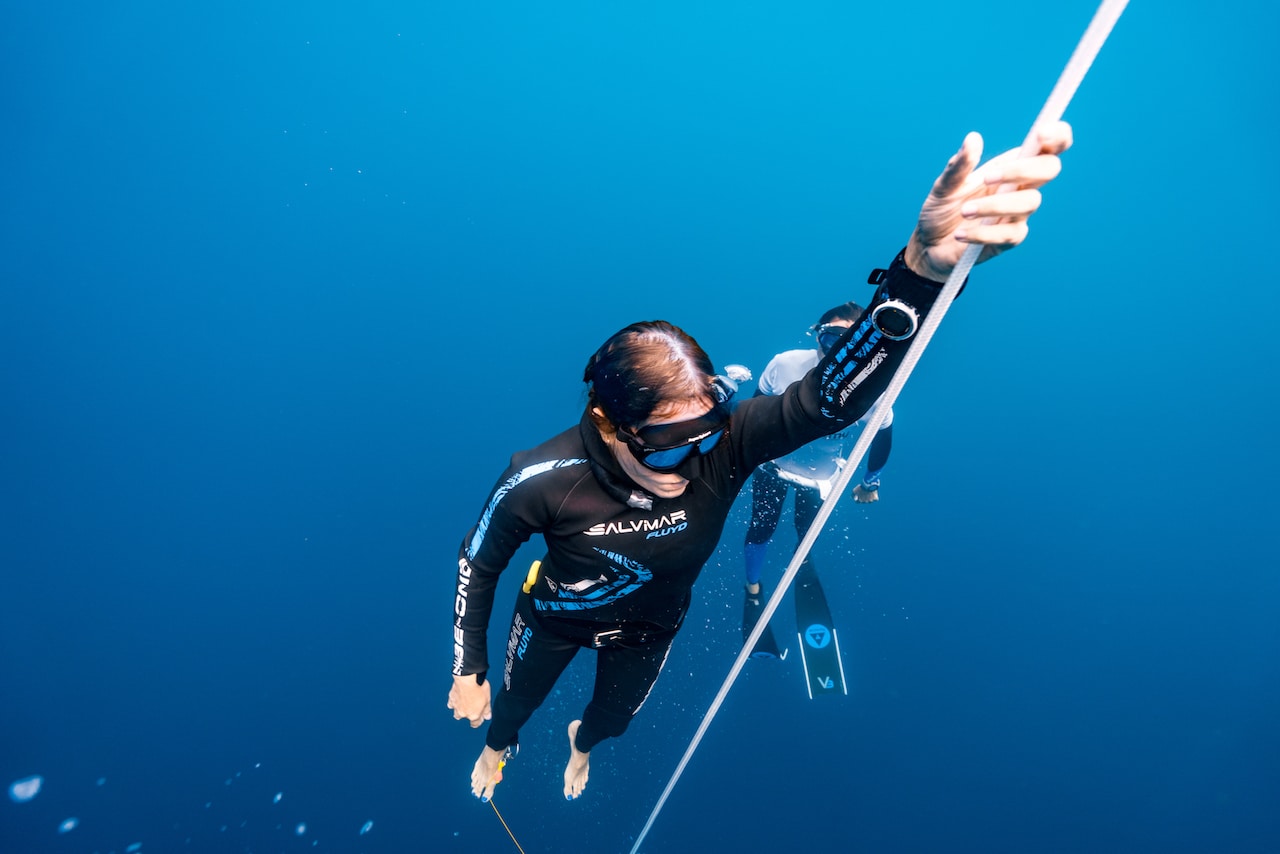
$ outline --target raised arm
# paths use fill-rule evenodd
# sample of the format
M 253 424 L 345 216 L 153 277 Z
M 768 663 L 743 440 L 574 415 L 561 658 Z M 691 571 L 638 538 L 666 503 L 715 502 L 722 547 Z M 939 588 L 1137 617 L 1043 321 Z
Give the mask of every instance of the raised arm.
M 746 464 L 751 466 L 790 452 L 803 443 L 858 419 L 885 390 L 910 345 L 920 321 L 933 306 L 942 285 L 970 243 L 983 245 L 982 262 L 1022 242 L 1027 233 L 1027 220 L 1041 205 L 1040 189 L 1060 173 L 1059 155 L 1071 146 L 1071 128 L 1060 121 L 1039 130 L 1040 154 L 1022 158 L 1016 148 L 977 168 L 982 152 L 982 137 L 972 132 L 933 184 L 908 244 L 887 270 L 874 271 L 871 281 L 879 285 L 873 302 L 806 377 L 788 388 L 777 402 L 744 401 L 738 411 Z M 756 430 L 753 421 L 769 426 Z

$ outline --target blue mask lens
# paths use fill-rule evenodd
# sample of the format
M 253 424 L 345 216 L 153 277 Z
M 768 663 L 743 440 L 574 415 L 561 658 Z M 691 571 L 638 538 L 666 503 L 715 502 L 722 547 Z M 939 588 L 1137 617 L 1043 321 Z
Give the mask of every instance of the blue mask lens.
M 724 434 L 724 430 L 720 430 L 705 438 L 697 445 L 699 454 L 707 454 L 716 446 Z
M 816 337 L 819 348 L 824 355 L 835 346 L 842 334 L 846 332 L 848 327 L 832 325 L 823 325 L 816 330 Z
M 694 455 L 706 454 L 714 449 L 728 428 L 730 415 L 727 405 L 721 401 L 706 415 L 686 421 L 653 425 L 634 431 L 618 428 L 618 434 L 626 443 L 633 456 L 641 463 L 652 470 L 664 472 L 674 471 Z
M 652 451 L 644 454 L 639 460 L 646 466 L 657 471 L 671 471 L 678 467 L 687 460 L 696 448 L 699 455 L 704 455 L 710 452 L 718 443 L 724 433 L 723 429 L 716 431 L 697 442 L 682 445 L 674 448 Z
M 676 448 L 655 451 L 647 454 L 641 459 L 642 464 L 652 469 L 660 471 L 668 471 L 677 467 L 689 457 L 695 446 L 691 444 Z

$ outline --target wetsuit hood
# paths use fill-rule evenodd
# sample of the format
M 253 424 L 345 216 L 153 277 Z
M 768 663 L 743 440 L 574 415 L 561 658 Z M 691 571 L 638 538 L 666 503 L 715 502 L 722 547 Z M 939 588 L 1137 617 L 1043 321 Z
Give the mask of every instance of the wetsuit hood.
M 652 509 L 653 496 L 641 489 L 624 472 L 593 421 L 588 410 L 584 410 L 579 426 L 580 437 L 586 450 L 589 463 L 594 476 L 606 493 L 620 502 L 632 507 L 642 509 Z

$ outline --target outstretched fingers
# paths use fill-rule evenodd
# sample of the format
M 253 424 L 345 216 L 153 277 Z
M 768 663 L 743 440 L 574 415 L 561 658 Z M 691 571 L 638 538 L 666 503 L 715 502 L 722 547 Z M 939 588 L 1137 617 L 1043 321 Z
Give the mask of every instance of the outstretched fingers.
M 1061 170 L 1061 161 L 1058 155 L 1070 148 L 1073 141 L 1072 130 L 1067 122 L 1058 121 L 1038 127 L 1035 132 L 1036 142 L 1029 153 L 1022 148 L 1008 150 L 993 158 L 975 171 L 974 176 L 989 186 L 1010 186 L 1018 188 L 1034 188 L 1043 186 L 1058 176 Z
M 985 247 L 976 260 L 980 263 L 1023 241 L 1028 233 L 1026 220 L 1038 209 L 1042 201 L 1039 189 L 1056 178 L 1062 169 L 1059 155 L 1072 145 L 1071 127 L 1063 122 L 1051 122 L 1039 127 L 1025 157 L 1022 148 L 1009 150 L 979 166 L 983 145 L 981 136 L 971 132 L 935 181 L 905 251 L 906 264 L 919 275 L 940 282 L 946 281 L 966 250 L 966 244 L 980 244 Z
M 1041 187 L 1056 178 L 1061 171 L 1061 161 L 1058 155 L 1049 153 L 1023 157 L 1018 156 L 1018 152 L 1014 150 L 1003 154 L 980 167 L 973 175 L 986 185 L 999 187 L 1032 188 Z
M 1035 130 L 1039 143 L 1041 153 L 1047 153 L 1060 154 L 1070 148 L 1073 142 L 1073 132 L 1070 124 L 1064 121 L 1059 120 L 1039 126 Z
M 935 198 L 941 200 L 947 199 L 960 190 L 978 162 L 980 161 L 983 149 L 983 141 L 981 135 L 975 132 L 970 132 L 966 136 L 960 149 L 951 157 L 943 171 L 935 181 L 930 194 Z
M 990 248 L 1000 248 L 1017 246 L 1024 240 L 1029 232 L 1029 228 L 1025 220 L 986 224 L 981 223 L 966 227 L 956 232 L 955 237 L 959 242 L 980 244 Z
M 961 206 L 961 215 L 969 220 L 979 220 L 989 218 L 999 218 L 1024 219 L 1036 211 L 1042 203 L 1042 195 L 1038 189 L 1024 189 L 970 199 Z

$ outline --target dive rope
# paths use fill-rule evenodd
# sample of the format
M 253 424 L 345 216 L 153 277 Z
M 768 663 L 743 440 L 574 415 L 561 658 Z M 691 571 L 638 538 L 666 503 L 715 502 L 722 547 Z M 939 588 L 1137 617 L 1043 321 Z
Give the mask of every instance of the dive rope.
M 511 839 L 516 848 L 521 854 L 526 854 L 520 845 L 510 828 L 496 806 L 496 804 L 491 797 L 489 802 L 494 811 Z
M 498 809 L 495 802 L 491 796 L 489 803 L 520 854 L 526 854 L 519 843 L 502 815 Z M 508 759 L 514 755 L 511 746 L 504 751 L 504 754 L 499 763 L 495 778 L 500 781 L 503 769 L 504 769 Z M 534 568 L 530 570 L 530 575 L 533 575 L 539 563 L 535 561 Z

